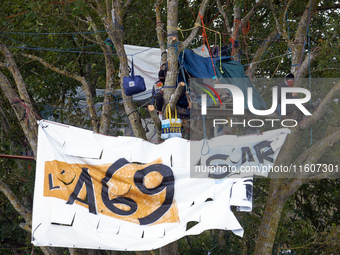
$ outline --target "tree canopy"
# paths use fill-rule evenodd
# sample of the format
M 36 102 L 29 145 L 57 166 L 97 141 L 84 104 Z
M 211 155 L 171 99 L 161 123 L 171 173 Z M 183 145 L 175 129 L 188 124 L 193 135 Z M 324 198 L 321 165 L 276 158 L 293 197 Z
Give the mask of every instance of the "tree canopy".
M 135 137 L 146 138 L 141 116 L 149 114 L 145 106 L 141 107 L 123 92 L 114 94 L 116 90 L 122 89 L 122 77 L 129 75 L 129 69 L 124 44 L 161 48 L 166 55 L 159 56 L 159 63 L 168 62 L 169 69 L 166 78 L 165 103 L 169 102 L 172 94 L 177 93 L 174 86 L 178 72 L 178 50 L 195 48 L 203 44 L 212 47 L 228 46 L 233 59 L 241 62 L 247 75 L 251 78 L 260 94 L 270 104 L 271 88 L 276 85 L 272 79 L 282 77 L 291 71 L 298 78 L 312 79 L 311 86 L 312 99 L 322 98 L 322 102 L 313 115 L 297 127 L 293 128 L 276 163 L 286 165 L 330 164 L 339 166 L 340 150 L 339 65 L 339 2 L 332 0 L 276 0 L 264 1 L 236 0 L 228 1 L 190 0 L 120 1 L 76 0 L 56 2 L 44 0 L 31 2 L 20 0 L 14 1 L 2 0 L 0 12 L 0 105 L 1 127 L 0 154 L 35 157 L 37 149 L 37 130 L 36 121 L 41 118 L 48 118 L 108 135 L 117 135 L 126 126 L 130 127 Z M 235 212 L 246 232 L 242 239 L 226 231 L 211 230 L 196 236 L 186 237 L 157 251 L 135 252 L 139 254 L 253 254 L 335 254 L 340 252 L 339 201 L 339 178 L 307 178 L 303 174 L 290 178 L 256 179 L 254 183 L 254 210 L 250 213 Z M 56 249 L 48 247 L 32 247 L 30 242 L 35 160 L 0 159 L 0 254 L 28 254 L 33 250 L 38 254 L 105 254 L 98 251 Z M 76 92 L 79 86 L 85 93 L 86 107 L 80 107 Z M 266 83 L 256 83 L 256 78 L 265 78 Z M 104 89 L 103 95 L 96 95 L 96 89 Z M 96 102 L 101 104 L 100 109 L 95 107 Z

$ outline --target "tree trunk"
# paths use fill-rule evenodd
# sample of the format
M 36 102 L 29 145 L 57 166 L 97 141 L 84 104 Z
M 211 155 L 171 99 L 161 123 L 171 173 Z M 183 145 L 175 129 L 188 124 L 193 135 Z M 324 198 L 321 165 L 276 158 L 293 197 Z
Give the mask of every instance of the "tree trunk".
M 37 146 L 37 131 L 36 120 L 33 110 L 33 105 L 27 91 L 25 82 L 14 60 L 13 56 L 9 50 L 4 46 L 0 46 L 0 50 L 3 54 L 7 62 L 7 66 L 13 77 L 18 91 L 19 97 L 13 89 L 10 83 L 4 74 L 0 71 L 0 85 L 3 92 L 8 99 L 12 106 L 12 107 L 16 114 L 22 128 L 26 137 L 27 138 L 34 153 L 36 156 Z
M 123 76 L 129 76 L 127 57 L 124 47 L 123 41 L 124 37 L 123 32 L 123 18 L 122 20 L 123 13 L 120 1 L 113 1 L 113 7 L 115 10 L 116 15 L 115 26 L 112 22 L 112 18 L 110 16 L 106 16 L 103 11 L 99 11 L 99 15 L 102 19 L 105 27 L 107 31 L 111 31 L 108 34 L 114 45 L 116 49 L 116 52 L 119 58 L 120 66 L 120 75 L 121 79 L 120 83 L 122 91 L 122 95 L 124 108 L 130 122 L 134 135 L 139 138 L 146 139 L 145 131 L 142 125 L 140 116 L 138 111 L 135 107 L 131 96 L 126 96 L 124 91 L 123 84 Z M 107 10 L 107 13 L 111 13 L 111 8 L 108 6 L 106 6 Z
M 294 42 L 293 41 L 291 45 L 292 57 L 292 65 L 291 72 L 296 75 L 296 78 L 301 77 L 299 70 L 301 66 L 304 56 L 304 51 L 306 40 L 306 33 L 307 29 L 310 25 L 310 18 L 312 14 L 312 12 L 318 5 L 320 1 L 321 0 L 310 0 L 306 6 L 306 8 L 301 18 L 297 29 L 295 33 Z
M 174 242 L 169 244 L 165 246 L 160 249 L 160 253 L 158 254 L 163 255 L 177 255 L 179 254 L 178 250 L 178 246 L 177 241 Z
M 105 56 L 106 70 L 106 87 L 102 109 L 102 116 L 101 116 L 99 132 L 100 134 L 109 135 L 110 127 L 111 123 L 112 105 L 111 103 L 113 98 L 114 88 L 115 73 L 114 62 L 112 56 L 106 54 Z M 106 49 L 108 50 L 106 51 L 111 53 L 111 49 Z
M 273 245 L 276 235 L 277 230 L 280 220 L 283 208 L 287 199 L 290 196 L 285 196 L 280 189 L 282 181 L 281 179 L 270 179 L 270 187 L 269 196 L 267 200 L 264 216 L 262 219 L 257 238 L 256 243 L 254 254 L 259 255 L 272 254 Z
M 178 47 L 177 43 L 178 41 L 178 37 L 177 30 L 173 29 L 176 28 L 178 24 L 178 0 L 167 0 L 167 23 L 168 31 L 167 29 L 168 40 L 167 38 L 168 46 L 168 50 L 167 59 L 169 64 L 165 83 L 165 87 L 169 87 L 164 90 L 163 97 L 166 105 L 170 101 L 171 95 L 174 93 L 175 89 L 177 75 L 178 61 Z M 177 241 L 160 248 L 160 255 L 178 255 L 178 246 Z
M 31 108 L 28 108 L 26 101 L 24 102 L 22 101 L 12 87 L 5 75 L 0 71 L 0 86 L 2 91 L 8 99 L 14 111 L 22 129 L 32 149 L 35 156 L 37 152 L 37 132 L 36 119 L 32 115 Z
M 162 54 L 167 51 L 166 50 L 165 39 L 164 40 L 163 29 L 164 25 L 161 20 L 161 6 L 160 6 L 163 1 L 161 1 L 157 0 L 155 5 L 156 21 L 156 25 L 157 37 Z M 167 59 L 162 59 L 162 63 L 164 63 L 166 60 Z
M 272 251 L 277 230 L 283 208 L 288 198 L 296 192 L 304 182 L 306 183 L 313 179 L 308 179 L 310 173 L 296 173 L 295 178 L 286 179 L 282 178 L 278 179 L 271 179 L 270 184 L 269 195 L 261 225 L 258 230 L 258 235 L 254 254 L 272 254 Z M 333 127 L 330 135 L 326 133 L 319 143 L 316 144 L 302 154 L 291 165 L 309 165 L 317 163 L 320 158 L 326 151 L 329 147 L 330 142 L 334 143 L 340 141 L 340 130 Z M 291 134 L 287 136 L 287 138 L 274 165 L 287 165 L 293 156 L 293 153 L 301 133 L 299 126 L 291 129 Z M 300 127 L 301 128 L 308 128 L 311 124 L 316 122 L 315 118 L 320 119 L 326 111 L 330 103 L 340 92 L 340 82 L 334 86 L 334 87 L 328 94 L 317 109 L 310 118 L 310 120 L 315 122 L 308 123 L 307 121 L 306 127 Z
M 177 28 L 178 22 L 178 0 L 168 0 L 167 3 L 167 33 L 168 39 L 167 37 L 168 49 L 167 57 L 168 63 L 168 70 L 166 76 L 165 85 L 166 89 L 164 91 L 163 96 L 166 105 L 170 101 L 171 95 L 174 93 L 175 89 L 177 75 L 178 61 L 178 31 L 174 28 Z
M 286 200 L 280 196 L 279 197 L 275 197 L 270 193 L 266 204 L 265 213 L 260 226 L 261 231 L 258 232 L 258 236 L 257 238 L 256 245 L 254 253 L 256 255 L 272 254 L 272 251 L 275 238 L 282 211 Z M 271 186 L 272 188 L 272 181 Z

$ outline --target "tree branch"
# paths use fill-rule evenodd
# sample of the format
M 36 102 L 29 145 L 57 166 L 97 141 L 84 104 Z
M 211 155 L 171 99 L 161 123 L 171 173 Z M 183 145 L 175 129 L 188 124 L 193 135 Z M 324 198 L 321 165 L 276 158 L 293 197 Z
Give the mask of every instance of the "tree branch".
M 127 10 L 130 6 L 132 4 L 133 0 L 127 0 L 122 9 Z
M 105 43 L 99 43 L 97 39 L 97 41 L 92 39 L 85 34 L 83 33 L 78 34 L 82 37 L 87 41 L 91 42 L 100 46 L 101 46 Z M 80 18 L 76 16 L 75 18 L 82 21 L 88 25 L 91 24 L 93 30 L 93 26 L 95 26 L 95 24 L 93 23 L 91 23 L 87 20 L 80 19 Z M 67 23 L 70 24 L 73 28 L 75 31 L 79 31 L 78 27 L 76 26 L 71 22 Z M 97 36 L 97 33 L 95 33 L 95 36 Z M 89 16 L 88 14 L 87 18 Z
M 260 1 L 256 3 L 248 13 L 242 20 L 242 26 L 245 26 L 246 24 L 255 13 L 256 10 L 264 3 L 265 3 L 265 0 L 260 0 Z
M 95 11 L 100 18 L 110 38 L 114 44 L 119 60 L 120 66 L 120 86 L 124 92 L 123 83 L 123 77 L 129 75 L 127 57 L 123 44 L 124 40 L 123 25 L 123 14 L 122 10 L 121 1 L 112 1 L 114 10 L 116 14 L 115 18 L 116 24 L 111 23 L 113 22 L 108 22 L 108 18 L 106 17 L 104 12 L 99 8 Z M 140 115 L 137 111 L 131 96 L 127 97 L 123 92 L 122 94 L 124 109 L 128 117 L 131 124 L 134 135 L 139 138 L 146 139 L 145 131 L 143 127 L 141 122 Z M 110 77 L 111 73 L 106 77 Z
M 65 70 L 60 69 L 38 57 L 30 54 L 26 54 L 24 53 L 22 54 L 25 58 L 26 57 L 39 62 L 47 68 L 52 70 L 53 71 L 68 77 L 76 80 L 80 82 L 81 82 L 81 78 L 80 76 L 69 72 Z
M 88 2 L 88 3 L 90 6 L 97 14 L 101 19 L 106 18 L 104 19 L 108 18 L 105 16 L 105 11 L 102 5 L 101 6 L 101 2 L 97 0 L 95 0 L 97 7 L 95 7 L 92 3 Z
M 0 68 L 8 68 L 8 64 L 6 63 L 0 62 Z
M 99 131 L 98 127 L 97 116 L 95 108 L 91 90 L 89 85 L 85 78 L 58 68 L 49 63 L 42 59 L 36 56 L 28 54 L 21 54 L 24 56 L 31 59 L 35 60 L 39 62 L 47 68 L 48 68 L 53 71 L 66 76 L 75 80 L 81 83 L 85 93 L 87 103 L 89 107 L 89 111 L 90 113 L 93 130 L 98 133 Z
M 291 43 L 291 41 L 289 37 L 288 38 L 288 33 L 286 28 L 286 24 L 285 20 L 284 20 L 287 14 L 288 8 L 291 6 L 292 0 L 289 0 L 286 6 L 285 5 L 285 9 L 282 17 L 282 26 L 283 34 L 286 40 L 290 45 Z
M 91 9 L 95 12 L 97 12 L 97 10 L 93 3 L 87 0 L 84 1 L 86 2 L 88 6 L 90 6 Z
M 10 202 L 14 208 L 24 219 L 27 224 L 27 227 L 24 229 L 30 232 L 32 231 L 32 216 L 31 211 L 26 208 L 21 204 L 19 200 L 7 185 L 3 182 L 1 178 L 0 179 L 0 190 L 7 198 Z
M 220 0 L 217 0 L 217 6 L 220 13 L 222 14 L 226 28 L 228 33 L 230 37 L 232 36 L 232 32 L 229 22 L 226 12 L 223 9 L 224 6 L 222 6 Z
M 309 25 L 312 12 L 313 9 L 319 4 L 320 0 L 310 0 L 307 4 L 304 12 L 299 21 L 298 26 L 294 35 L 294 39 L 295 43 L 293 43 L 292 47 L 290 44 L 292 55 L 292 64 L 295 65 L 291 68 L 291 72 L 296 74 L 298 72 L 304 52 L 304 45 L 307 28 Z
M 11 53 L 8 49 L 7 47 L 1 46 L 0 45 L 0 50 L 3 54 L 6 60 L 8 66 L 8 70 L 10 71 L 12 75 L 15 80 L 20 97 L 25 101 L 27 106 L 31 109 L 33 109 L 30 98 L 26 89 L 25 81 L 24 80 L 17 66 L 12 54 Z M 1 42 L 0 42 L 1 45 L 3 43 Z
M 306 77 L 309 71 L 309 65 L 311 65 L 317 58 L 320 54 L 322 49 L 319 46 L 314 48 L 310 51 L 310 59 L 307 55 L 304 59 L 299 69 L 298 75 L 299 76 L 295 78 L 301 78 Z
M 89 22 L 88 21 L 83 19 L 78 16 L 71 16 L 74 17 L 81 22 L 87 24 L 85 25 L 89 25 Z M 77 27 L 71 22 L 68 23 L 70 24 L 75 28 Z M 66 16 L 62 16 L 61 19 L 64 19 L 65 17 Z
M 248 77 L 253 77 L 257 67 L 259 63 L 257 62 L 272 43 L 274 39 L 278 37 L 279 33 L 278 33 L 277 29 L 273 29 L 273 30 L 268 36 L 264 42 L 258 47 L 251 64 L 248 67 L 246 72 Z
M 183 43 L 183 45 L 185 48 L 189 46 L 193 40 L 197 33 L 199 29 L 198 25 L 197 27 L 196 27 L 192 30 L 190 34 Z M 205 13 L 206 9 L 209 2 L 209 0 L 203 0 L 200 6 L 199 13 L 202 17 Z M 199 14 L 196 19 L 195 24 L 201 24 L 201 20 L 199 16 Z
M 110 2 L 109 0 L 105 0 L 106 14 L 108 21 L 108 22 L 112 23 L 112 20 L 111 9 L 109 1 Z
M 156 0 L 155 6 L 156 20 L 156 29 L 158 42 L 162 53 L 165 52 L 166 52 L 165 39 L 163 33 L 163 27 L 164 25 L 161 20 L 161 10 L 160 6 L 161 2 L 162 1 Z M 163 63 L 163 60 L 162 61 Z
M 152 105 L 148 105 L 148 109 L 151 117 L 153 121 L 155 126 L 158 139 L 159 141 L 161 138 L 161 122 L 155 110 L 155 107 Z
M 276 10 L 274 5 L 273 0 L 270 0 L 269 2 L 270 8 L 272 12 L 274 20 L 275 20 L 276 28 L 279 34 L 282 34 L 283 36 L 287 41 L 287 42 L 289 41 L 287 33 L 284 33 L 283 28 L 280 23 L 278 18 Z
M 91 16 L 89 15 L 87 15 L 86 18 L 90 25 L 91 23 L 91 25 L 92 30 L 96 33 L 94 33 L 94 36 L 96 40 L 97 41 L 92 41 L 94 42 L 99 45 L 100 45 L 102 49 L 105 53 L 109 53 L 106 48 L 105 45 L 104 41 L 103 40 L 99 34 L 99 29 L 98 29 L 96 24 L 94 22 Z M 81 33 L 82 35 L 84 34 L 82 33 Z M 83 37 L 86 38 L 86 37 L 87 36 Z
M 241 9 L 239 5 L 239 1 L 237 0 L 235 1 L 234 2 L 234 7 L 233 11 L 234 9 L 233 15 L 234 13 L 234 21 L 239 20 L 240 22 L 241 18 Z M 233 31 L 235 37 L 235 29 L 237 25 L 238 24 L 233 23 Z
M 110 104 L 114 90 L 114 80 L 115 82 L 114 74 L 115 70 L 114 65 L 114 61 L 110 53 L 112 53 L 111 47 L 105 44 L 98 32 L 99 32 L 97 26 L 90 15 L 87 15 L 86 18 L 89 23 L 92 29 L 95 33 L 94 36 L 98 45 L 99 45 L 105 54 L 106 74 L 106 89 L 105 91 L 101 117 L 100 122 L 99 133 L 107 135 L 109 134 L 111 115 L 112 105 Z
M 12 54 L 5 46 L 0 46 L 0 50 L 3 54 L 6 60 L 7 67 L 14 79 L 19 96 L 17 94 L 13 89 L 10 83 L 5 75 L 0 71 L 0 86 L 3 92 L 9 100 L 10 102 L 14 99 L 21 100 L 22 104 L 20 106 L 12 104 L 12 107 L 16 114 L 17 118 L 34 153 L 36 156 L 37 148 L 37 134 L 36 117 L 32 113 L 34 108 L 29 95 L 27 91 L 25 82 L 18 67 L 17 66 Z M 26 117 L 24 121 L 23 116 L 27 116 Z
M 310 128 L 310 126 L 316 123 L 325 113 L 329 108 L 329 106 L 334 98 L 339 95 L 340 95 L 340 82 L 338 82 L 328 93 L 324 99 L 322 101 L 319 106 L 313 113 L 309 118 L 307 118 L 302 122 L 294 129 L 298 129 L 303 130 L 309 128 Z
M 326 133 L 324 137 L 317 143 L 311 147 L 303 153 L 294 161 L 293 165 L 300 166 L 309 166 L 313 164 L 316 164 L 321 157 L 325 152 L 328 149 L 335 143 L 339 141 L 340 139 L 340 129 L 338 126 L 336 129 L 332 128 L 332 132 L 333 133 L 329 134 Z M 303 172 L 298 172 L 300 178 L 322 178 L 335 176 L 335 174 L 340 174 L 333 171 L 333 173 L 332 173 L 320 171 L 312 171 L 301 171 Z M 306 181 L 310 181 L 310 179 L 309 180 Z
M 173 110 L 175 109 L 177 102 L 185 85 L 185 83 L 184 82 L 180 82 L 177 87 L 174 93 L 171 98 L 169 104 L 170 102 L 170 109 Z
M 309 16 L 311 15 L 312 9 L 313 11 L 315 7 L 317 7 L 320 1 L 321 0 L 309 0 L 309 1 L 306 6 L 305 10 L 299 22 L 299 24 L 294 37 L 296 38 L 294 39 L 300 42 L 304 41 L 305 36 L 307 28 L 309 21 Z
M 179 50 L 177 45 L 178 41 L 178 32 L 177 28 L 178 24 L 178 4 L 179 0 L 167 0 L 167 40 L 168 50 L 167 54 L 168 66 L 168 70 L 165 79 L 165 87 L 169 87 L 165 89 L 163 95 L 165 105 L 169 102 L 171 96 L 175 90 L 176 81 L 177 77 L 178 59 L 178 54 L 177 56 Z
M 316 69 L 311 71 L 311 73 L 319 72 L 332 71 L 340 72 L 340 69 L 334 68 L 323 68 L 321 69 Z
M 115 73 L 114 61 L 111 55 L 105 55 L 106 75 L 106 85 L 104 99 L 102 109 L 102 113 L 100 123 L 100 128 L 99 130 L 101 134 L 103 134 L 108 135 L 109 133 L 111 122 L 112 106 L 113 105 L 109 103 L 112 102 L 114 90 L 115 74 Z M 104 45 L 108 48 L 107 51 L 111 50 L 108 45 Z

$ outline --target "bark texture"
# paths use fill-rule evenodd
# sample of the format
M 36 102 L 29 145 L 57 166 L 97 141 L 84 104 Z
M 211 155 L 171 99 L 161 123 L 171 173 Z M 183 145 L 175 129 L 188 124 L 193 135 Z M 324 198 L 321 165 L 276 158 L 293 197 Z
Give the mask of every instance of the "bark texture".
M 150 115 L 154 123 L 156 130 L 157 136 L 157 140 L 160 140 L 161 138 L 161 122 L 158 116 L 154 106 L 153 105 L 149 105 L 148 108 Z
M 80 82 L 85 93 L 87 103 L 89 107 L 89 111 L 92 125 L 95 132 L 99 133 L 99 126 L 97 118 L 96 109 L 95 109 L 93 97 L 90 86 L 87 80 L 83 77 L 77 74 L 68 72 L 68 71 L 60 69 L 53 65 L 47 62 L 41 58 L 30 54 L 21 54 L 24 56 L 31 59 L 39 62 L 47 68 L 48 68 L 53 71 L 66 76 Z
M 97 7 L 96 9 L 99 17 L 101 17 L 103 23 L 106 30 L 111 32 L 107 33 L 114 44 L 116 51 L 119 58 L 120 66 L 120 75 L 121 79 L 120 83 L 122 91 L 123 91 L 122 95 L 124 108 L 127 115 L 131 124 L 132 129 L 134 133 L 135 137 L 146 139 L 145 131 L 142 125 L 139 113 L 136 109 L 131 96 L 126 96 L 124 91 L 123 84 L 123 76 L 129 76 L 127 57 L 124 47 L 123 20 L 123 14 L 124 8 L 122 8 L 120 1 L 112 1 L 112 7 L 108 4 L 106 4 L 106 15 L 103 8 L 97 0 Z M 115 24 L 113 24 L 111 13 L 112 8 L 114 8 L 116 15 L 115 20 Z M 125 8 L 129 7 L 125 4 Z
M 301 185 L 309 182 L 316 178 L 332 177 L 323 173 L 301 172 L 297 171 L 293 177 L 289 179 L 279 178 L 273 174 L 270 183 L 270 189 L 264 215 L 259 230 L 254 254 L 272 254 L 273 246 L 276 235 L 277 229 L 279 223 L 283 208 L 288 198 L 296 192 L 301 186 Z M 294 150 L 298 142 L 302 130 L 308 128 L 322 117 L 325 113 L 333 99 L 340 95 L 340 82 L 338 82 L 322 101 L 320 105 L 310 118 L 308 118 L 298 126 L 294 128 L 291 128 L 291 134 L 287 136 L 286 140 L 274 165 L 286 165 L 290 164 L 290 160 L 293 156 Z M 308 166 L 312 164 L 316 164 L 321 157 L 332 145 L 340 140 L 340 128 L 333 128 L 331 132 L 326 132 L 320 141 L 307 150 L 296 159 L 291 165 Z

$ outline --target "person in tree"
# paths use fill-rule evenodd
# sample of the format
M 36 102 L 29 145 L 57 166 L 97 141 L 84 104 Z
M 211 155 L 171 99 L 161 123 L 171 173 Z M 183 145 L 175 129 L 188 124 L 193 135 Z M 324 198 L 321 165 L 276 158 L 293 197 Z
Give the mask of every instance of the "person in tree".
M 165 80 L 165 74 L 166 76 L 165 70 L 160 70 L 158 74 L 158 81 L 155 82 L 153 86 L 152 93 L 152 100 L 151 104 L 154 104 L 154 101 L 156 101 L 156 107 L 160 120 L 162 120 L 162 109 L 164 100 L 163 99 L 164 84 Z
M 290 73 L 286 75 L 285 80 L 285 81 L 281 83 L 278 87 L 278 104 L 277 111 L 280 116 L 281 114 L 281 89 L 285 87 L 293 87 L 293 86 L 295 82 L 295 78 L 294 74 Z M 302 105 L 308 110 L 315 109 L 319 106 L 320 102 L 321 104 L 321 99 L 319 98 L 312 104 L 310 104 L 306 103 Z M 294 104 L 287 104 L 286 107 L 286 113 L 287 115 L 293 112 L 293 111 L 297 111 L 301 112 L 299 108 Z M 286 98 L 288 99 L 299 98 L 297 95 L 297 93 L 286 93 Z

